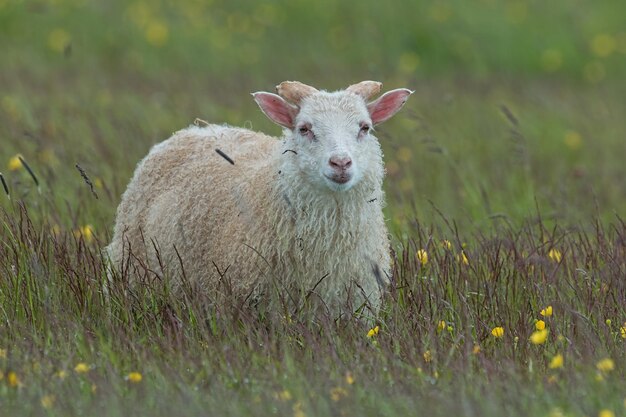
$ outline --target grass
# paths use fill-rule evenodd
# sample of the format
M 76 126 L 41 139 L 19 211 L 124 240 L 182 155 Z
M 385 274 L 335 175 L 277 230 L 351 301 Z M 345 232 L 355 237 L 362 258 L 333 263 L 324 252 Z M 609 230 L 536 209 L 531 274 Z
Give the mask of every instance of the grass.
M 626 68 L 622 22 L 625 7 L 617 2 L 551 2 L 549 6 L 531 2 L 398 2 L 395 8 L 367 0 L 349 7 L 324 0 L 310 4 L 283 0 L 263 5 L 217 0 L 211 3 L 41 1 L 0 3 L 0 143 L 0 168 L 9 195 L 0 187 L 0 403 L 5 415 L 338 415 L 595 416 L 604 411 L 625 415 L 626 240 L 623 141 L 626 134 L 623 73 Z M 417 90 L 404 110 L 379 130 L 388 172 L 386 213 L 393 238 L 394 281 L 378 324 L 293 314 L 260 316 L 237 305 L 210 305 L 205 294 L 191 291 L 184 300 L 171 298 L 166 283 L 156 282 L 134 297 L 126 296 L 124 280 L 114 283 L 109 300 L 103 294 L 104 271 L 100 250 L 109 242 L 116 206 L 137 162 L 151 146 L 199 117 L 279 134 L 279 129 L 263 118 L 249 96 L 249 91 L 270 90 L 280 81 L 295 78 L 321 87 L 339 88 L 362 79 L 381 79 L 387 88 L 408 87 Z M 549 331 L 542 345 L 530 342 L 540 319 Z M 558 354 L 563 356 L 563 367 L 549 368 Z M 39 185 L 16 157 L 20 153 Z M 553 316 L 540 315 L 550 305 Z M 491 334 L 502 326 L 502 338 Z

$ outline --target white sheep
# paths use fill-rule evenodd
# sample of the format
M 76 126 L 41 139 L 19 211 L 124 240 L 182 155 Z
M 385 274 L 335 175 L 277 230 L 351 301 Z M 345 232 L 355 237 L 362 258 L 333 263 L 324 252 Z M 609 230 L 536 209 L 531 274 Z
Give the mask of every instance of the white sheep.
M 139 164 L 118 208 L 114 234 L 108 253 L 115 268 L 125 270 L 134 279 L 148 271 L 170 280 L 173 288 L 180 290 L 183 273 L 190 284 L 209 292 L 265 305 L 277 299 L 299 307 L 305 302 L 326 308 L 334 316 L 349 307 L 353 311 L 364 306 L 377 313 L 385 286 L 389 283 L 391 265 L 388 234 L 383 217 L 384 194 L 382 188 L 384 169 L 381 148 L 372 128 L 393 116 L 404 104 L 412 92 L 406 89 L 395 89 L 368 103 L 369 98 L 380 91 L 382 83 L 365 81 L 336 92 L 320 91 L 298 82 L 283 82 L 277 88 L 278 95 L 265 92 L 253 93 L 254 99 L 268 118 L 285 128 L 283 137 L 279 139 L 249 130 L 222 125 L 194 126 L 178 131 L 169 139 L 155 146 Z

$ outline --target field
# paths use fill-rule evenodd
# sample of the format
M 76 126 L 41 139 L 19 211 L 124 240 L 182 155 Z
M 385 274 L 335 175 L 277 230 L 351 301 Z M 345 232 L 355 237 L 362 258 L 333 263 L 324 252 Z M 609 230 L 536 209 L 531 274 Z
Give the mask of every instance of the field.
M 626 416 L 626 82 L 626 3 L 614 1 L 438 0 L 379 2 L 372 0 L 353 2 L 278 0 L 266 3 L 239 0 L 183 1 L 0 0 L 0 334 L 0 407 L 3 415 L 66 415 L 405 416 Z M 402 111 L 378 130 L 386 161 L 386 210 L 395 262 L 393 283 L 377 323 L 280 313 L 264 317 L 235 304 L 208 308 L 204 294 L 193 293 L 176 300 L 162 282 L 131 299 L 121 282 L 107 299 L 102 292 L 105 272 L 101 250 L 110 240 L 117 205 L 135 166 L 151 146 L 199 118 L 279 135 L 281 130 L 264 117 L 248 94 L 293 78 L 331 91 L 365 79 L 382 80 L 385 89 L 406 87 L 416 91 Z

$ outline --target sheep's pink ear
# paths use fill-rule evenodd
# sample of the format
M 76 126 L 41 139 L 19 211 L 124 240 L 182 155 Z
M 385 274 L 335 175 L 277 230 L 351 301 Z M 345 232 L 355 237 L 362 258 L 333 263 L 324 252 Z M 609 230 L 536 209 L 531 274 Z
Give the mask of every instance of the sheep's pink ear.
M 393 90 L 382 95 L 381 97 L 367 105 L 370 116 L 374 125 L 381 123 L 387 120 L 400 110 L 409 97 L 414 92 L 404 88 Z
M 295 106 L 288 103 L 282 98 L 275 94 L 264 92 L 257 92 L 252 94 L 253 98 L 267 117 L 276 123 L 289 129 L 293 129 L 295 118 L 299 109 Z

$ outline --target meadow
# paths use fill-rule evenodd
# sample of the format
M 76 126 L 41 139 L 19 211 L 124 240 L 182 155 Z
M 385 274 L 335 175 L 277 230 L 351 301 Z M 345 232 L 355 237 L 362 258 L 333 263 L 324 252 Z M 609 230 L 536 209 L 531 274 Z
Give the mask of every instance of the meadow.
M 345 2 L 277 0 L 265 3 L 240 0 L 180 1 L 0 0 L 0 407 L 3 415 L 117 415 L 444 416 L 626 416 L 626 99 L 626 3 L 612 1 L 446 0 Z M 100 250 L 110 241 L 116 207 L 136 164 L 152 146 L 199 118 L 280 135 L 280 129 L 262 116 L 249 94 L 293 78 L 331 91 L 365 79 L 382 80 L 385 89 L 406 87 L 416 91 L 403 110 L 376 133 L 385 152 L 387 216 L 395 262 L 393 283 L 376 324 L 283 312 L 263 317 L 238 305 L 209 305 L 205 294 L 190 292 L 183 300 L 170 296 L 166 283 L 157 283 L 130 298 L 122 281 L 104 296 L 105 264 Z

